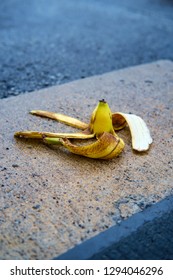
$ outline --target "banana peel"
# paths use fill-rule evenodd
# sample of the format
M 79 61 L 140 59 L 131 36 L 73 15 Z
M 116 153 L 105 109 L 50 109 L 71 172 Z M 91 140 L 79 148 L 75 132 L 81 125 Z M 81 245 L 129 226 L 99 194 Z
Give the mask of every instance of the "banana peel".
M 141 152 L 146 151 L 148 150 L 151 143 L 152 143 L 152 139 L 148 128 L 146 124 L 142 118 L 136 115 L 132 114 L 127 114 L 119 112 L 113 114 L 113 118 L 115 121 L 115 122 L 117 129 L 121 129 L 127 124 L 128 124 L 132 139 L 132 148 L 137 151 Z M 118 128 L 118 123 L 119 123 L 119 127 Z M 121 119 L 121 123 L 120 121 Z
M 55 145 L 62 145 L 71 152 L 75 154 L 91 158 L 98 159 L 111 159 L 118 156 L 123 150 L 125 145 L 123 140 L 117 135 L 115 131 L 122 129 L 127 125 L 128 125 L 132 138 L 132 148 L 137 151 L 147 151 L 152 141 L 149 130 L 147 126 L 143 120 L 138 116 L 131 114 L 127 114 L 119 112 L 112 113 L 106 101 L 103 99 L 101 99 L 91 115 L 90 122 L 88 124 L 77 119 L 62 114 L 51 112 L 44 111 L 40 110 L 34 110 L 29 113 L 37 116 L 46 117 L 66 124 L 71 126 L 83 130 L 79 133 L 54 133 L 50 132 L 28 131 L 19 131 L 14 134 L 15 137 L 30 138 L 41 139 L 45 143 Z M 75 145 L 71 139 L 90 139 L 92 138 L 96 138 L 95 142 L 85 145 Z
M 115 138 L 112 134 L 105 132 L 96 140 L 96 141 L 90 144 L 86 145 L 80 145 L 82 146 L 75 145 L 67 138 L 54 138 L 52 142 L 52 138 L 45 137 L 43 141 L 48 144 L 61 144 L 71 152 L 75 154 L 91 158 L 100 159 L 111 159 L 120 154 L 124 147 L 124 142 L 119 138 Z

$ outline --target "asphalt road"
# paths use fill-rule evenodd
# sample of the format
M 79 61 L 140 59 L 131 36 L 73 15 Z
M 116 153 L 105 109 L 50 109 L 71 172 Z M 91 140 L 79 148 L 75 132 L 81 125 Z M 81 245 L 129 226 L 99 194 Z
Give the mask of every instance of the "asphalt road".
M 67 0 L 50 0 L 49 2 L 45 0 L 31 0 L 27 1 L 19 0 L 0 0 L 0 99 L 13 95 L 46 87 L 97 74 L 104 73 L 109 71 L 160 59 L 168 59 L 173 60 L 173 1 L 169 0 Z
M 69 250 L 61 255 L 56 257 L 57 260 L 83 260 L 87 259 L 92 260 L 161 260 L 173 260 L 173 196 L 170 196 L 155 204 L 151 205 L 144 209 L 144 211 L 136 213 L 129 218 L 124 220 L 119 224 L 108 229 L 89 239 Z
M 162 217 L 158 218 L 151 222 L 146 223 L 135 232 L 134 232 L 127 237 L 123 238 L 118 242 L 117 242 L 98 253 L 94 254 L 90 259 L 101 260 L 152 260 L 173 260 L 173 211 L 163 214 Z

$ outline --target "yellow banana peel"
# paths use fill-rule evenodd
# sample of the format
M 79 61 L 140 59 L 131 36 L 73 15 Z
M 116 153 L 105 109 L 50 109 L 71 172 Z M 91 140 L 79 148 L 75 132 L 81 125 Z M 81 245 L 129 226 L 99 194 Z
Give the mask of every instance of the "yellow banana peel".
M 104 159 L 110 159 L 120 154 L 124 147 L 124 142 L 120 139 L 117 138 L 113 135 L 109 133 L 105 132 L 96 140 L 96 141 L 90 144 L 86 145 L 81 145 L 79 146 L 74 144 L 67 138 L 54 138 L 54 139 L 47 137 L 45 137 L 43 141 L 48 144 L 61 144 L 71 152 L 75 154 L 91 158 Z
M 30 138 L 42 139 L 44 143 L 56 145 L 58 144 L 63 146 L 71 152 L 75 154 L 91 158 L 98 159 L 111 159 L 119 155 L 123 150 L 125 145 L 123 140 L 114 132 L 123 128 L 128 125 L 131 133 L 132 139 L 132 149 L 139 151 L 145 151 L 149 149 L 149 145 L 153 142 L 149 131 L 144 121 L 138 116 L 131 114 L 127 114 L 119 112 L 115 113 L 112 113 L 108 105 L 104 99 L 101 99 L 98 104 L 94 110 L 91 116 L 89 124 L 86 123 L 74 118 L 61 114 L 39 110 L 35 110 L 30 112 L 31 114 L 43 117 L 47 117 L 53 119 L 71 126 L 83 130 L 79 133 L 54 133 L 50 132 L 28 131 L 19 131 L 14 134 L 15 137 Z M 76 145 L 72 143 L 70 139 L 90 139 L 92 138 L 96 138 L 95 142 L 84 145 Z

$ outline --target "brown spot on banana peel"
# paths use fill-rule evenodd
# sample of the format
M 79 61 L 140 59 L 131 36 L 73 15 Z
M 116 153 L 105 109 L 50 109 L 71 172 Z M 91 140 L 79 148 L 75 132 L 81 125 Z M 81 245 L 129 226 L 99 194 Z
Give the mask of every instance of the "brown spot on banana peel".
M 93 143 L 88 145 L 82 146 L 78 146 L 71 143 L 67 138 L 65 139 L 60 139 L 62 145 L 66 148 L 71 152 L 75 154 L 91 158 L 100 159 L 111 159 L 119 155 L 122 151 L 124 147 L 124 143 L 122 139 L 118 138 L 111 134 L 106 132 L 105 132 Z
M 124 117 L 119 114 L 115 113 L 112 113 L 112 121 L 113 127 L 115 130 L 119 130 L 123 129 L 126 125 L 127 123 Z

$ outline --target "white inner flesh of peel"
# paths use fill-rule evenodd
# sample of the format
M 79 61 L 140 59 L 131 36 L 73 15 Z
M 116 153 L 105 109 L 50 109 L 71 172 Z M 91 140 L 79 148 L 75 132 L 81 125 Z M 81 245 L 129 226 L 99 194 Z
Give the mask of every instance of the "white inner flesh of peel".
M 126 121 L 129 127 L 131 133 L 132 139 L 132 147 L 134 150 L 141 151 L 145 151 L 149 149 L 149 145 L 152 143 L 152 139 L 148 128 L 146 124 L 143 119 L 136 115 L 132 114 L 127 114 L 119 112 L 116 112 L 116 114 L 118 114 L 122 116 Z

